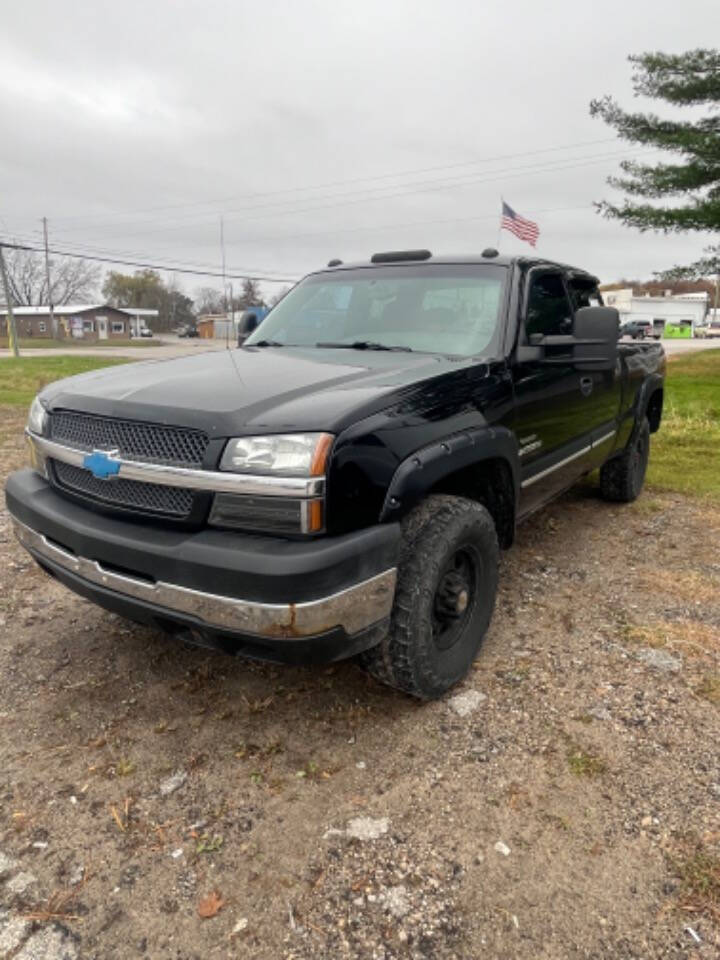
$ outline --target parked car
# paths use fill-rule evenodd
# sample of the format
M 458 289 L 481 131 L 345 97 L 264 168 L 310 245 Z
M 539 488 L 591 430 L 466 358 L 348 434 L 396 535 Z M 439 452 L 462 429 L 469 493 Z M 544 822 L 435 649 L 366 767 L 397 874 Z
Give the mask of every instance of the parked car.
M 630 337 L 633 339 L 643 339 L 650 334 L 652 325 L 647 321 L 627 321 L 620 326 L 620 337 Z
M 720 337 L 720 320 L 713 320 L 708 323 L 704 334 L 706 338 L 716 338 Z
M 499 574 L 499 549 L 511 547 L 517 524 L 597 468 L 601 493 L 608 501 L 632 502 L 642 490 L 652 435 L 661 425 L 665 361 L 661 344 L 618 342 L 618 312 L 602 305 L 595 276 L 539 259 L 504 257 L 489 249 L 479 256 L 445 259 L 420 251 L 374 255 L 369 262 L 333 266 L 309 275 L 282 300 L 241 348 L 155 363 L 110 368 L 44 386 L 31 406 L 27 430 L 32 468 L 10 474 L 5 499 L 17 537 L 44 569 L 75 592 L 120 615 L 236 653 L 291 662 L 334 661 L 352 656 L 381 681 L 420 698 L 437 698 L 466 674 L 478 652 L 493 613 Z
M 179 338 L 194 338 L 199 336 L 199 334 L 196 326 L 188 324 L 179 328 L 178 333 Z
M 140 338 L 153 338 L 153 332 L 147 327 L 142 327 L 140 330 Z

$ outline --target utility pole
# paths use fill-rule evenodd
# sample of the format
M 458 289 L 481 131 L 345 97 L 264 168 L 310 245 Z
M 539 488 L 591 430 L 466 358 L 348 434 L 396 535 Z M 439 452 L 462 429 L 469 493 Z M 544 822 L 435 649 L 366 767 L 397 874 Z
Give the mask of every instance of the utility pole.
M 6 303 L 7 315 L 7 324 L 9 345 L 12 350 L 15 357 L 19 357 L 19 353 L 14 315 L 11 300 L 9 285 L 2 244 L 0 244 L 0 270 Z
M 220 220 L 220 240 L 221 246 L 222 268 L 223 294 L 223 300 L 224 314 L 226 326 L 226 350 L 228 347 L 228 339 L 227 326 L 229 322 L 228 317 L 228 303 L 227 292 L 226 269 L 225 240 L 224 242 L 224 219 L 221 215 Z
M 47 218 L 43 217 L 44 244 L 45 260 L 46 283 L 47 287 L 51 334 L 53 339 L 57 339 L 58 334 L 54 312 L 50 274 L 50 269 L 48 243 L 48 233 Z

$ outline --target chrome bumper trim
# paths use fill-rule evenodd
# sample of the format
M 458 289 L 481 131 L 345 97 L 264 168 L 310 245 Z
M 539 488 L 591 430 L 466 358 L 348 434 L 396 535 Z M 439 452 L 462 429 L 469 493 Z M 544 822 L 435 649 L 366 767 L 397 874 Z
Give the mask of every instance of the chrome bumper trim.
M 143 482 L 200 490 L 260 496 L 270 496 L 304 498 L 323 497 L 325 490 L 325 477 L 283 477 L 243 474 L 197 469 L 183 468 L 124 459 L 117 457 L 109 457 L 109 461 L 120 466 L 117 477 Z M 84 461 L 89 452 L 65 446 L 26 430 L 27 441 L 42 458 L 59 460 L 77 467 L 84 468 Z M 111 484 L 114 478 L 110 477 L 105 481 Z
M 70 553 L 11 516 L 11 520 L 17 540 L 37 559 L 43 558 L 89 582 L 127 597 L 148 602 L 168 610 L 193 616 L 209 627 L 270 638 L 297 638 L 314 636 L 340 626 L 351 636 L 389 616 L 394 598 L 396 572 L 393 568 L 335 594 L 312 601 L 299 603 L 269 604 L 202 592 L 161 581 L 151 582 L 120 574 L 105 568 L 98 562 Z

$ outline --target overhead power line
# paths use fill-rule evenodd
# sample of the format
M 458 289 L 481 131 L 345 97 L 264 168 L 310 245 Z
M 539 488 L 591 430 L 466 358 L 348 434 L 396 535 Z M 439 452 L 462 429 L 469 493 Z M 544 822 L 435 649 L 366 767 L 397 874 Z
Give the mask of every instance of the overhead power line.
M 156 254 L 143 251 L 102 247 L 91 241 L 62 243 L 64 238 L 59 238 L 65 250 L 65 255 L 76 254 L 88 260 L 96 254 L 118 263 L 129 260 L 155 261 Z M 180 272 L 181 268 L 193 272 L 192 268 L 198 268 L 198 272 L 211 271 L 215 269 L 214 265 L 189 259 L 178 260 L 171 257 L 165 257 L 160 254 L 165 264 L 161 269 Z M 11 235 L 13 243 L 30 247 L 43 243 L 42 232 L 38 230 L 19 233 L 10 231 L 5 224 L 6 235 Z M 242 276 L 250 277 L 256 274 L 270 276 L 278 272 L 260 267 L 244 267 Z M 9 246 L 10 240 L 4 243 Z
M 324 190 L 329 188 L 417 175 L 474 166 L 522 157 L 529 157 L 566 150 L 572 150 L 605 143 L 618 143 L 618 137 L 607 137 L 598 139 L 578 142 L 533 150 L 524 150 L 520 152 L 421 168 L 383 173 L 374 175 L 339 180 L 322 183 L 247 194 L 240 199 L 245 200 L 316 190 Z M 199 206 L 225 205 L 237 201 L 238 196 L 206 200 L 201 200 L 136 209 L 131 211 L 116 211 L 115 215 L 126 216 Z M 67 223 L 108 217 L 108 212 L 53 218 L 58 223 Z
M 95 255 L 65 251 L 49 247 L 48 252 L 55 255 L 76 259 L 80 259 L 143 268 L 155 269 L 170 272 L 213 277 L 223 279 L 223 272 L 193 269 L 156 263 L 127 260 L 111 257 L 103 257 Z M 265 276 L 253 276 L 246 272 L 236 273 L 227 272 L 226 277 L 233 279 L 246 279 L 264 282 L 289 283 L 295 283 L 298 278 L 284 278 Z M 44 252 L 44 247 L 0 241 L 0 247 L 39 253 Z
M 482 176 L 447 178 L 379 188 L 384 191 L 391 190 L 395 192 L 333 195 L 316 199 L 328 201 L 290 209 L 280 204 L 245 208 L 228 211 L 225 217 L 226 223 L 240 216 L 244 222 L 261 220 L 272 217 L 285 216 L 374 202 L 426 193 L 434 192 L 551 173 L 574 169 L 602 163 L 609 159 L 631 158 L 632 154 L 625 151 L 586 157 L 569 162 L 561 159 L 546 163 L 502 170 L 486 171 Z M 180 230 L 184 227 L 200 226 L 203 221 L 208 222 L 208 214 L 191 214 L 186 217 L 167 222 L 161 225 L 104 234 L 107 238 L 120 239 Z

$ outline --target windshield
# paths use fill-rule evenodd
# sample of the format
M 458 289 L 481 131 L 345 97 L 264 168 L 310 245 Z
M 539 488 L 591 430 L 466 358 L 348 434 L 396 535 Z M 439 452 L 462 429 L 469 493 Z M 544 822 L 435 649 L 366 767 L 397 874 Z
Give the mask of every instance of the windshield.
M 506 275 L 506 267 L 486 265 L 424 264 L 352 269 L 310 276 L 301 282 L 272 310 L 263 323 L 245 342 L 246 347 L 256 344 L 353 347 L 370 349 L 397 348 L 416 351 L 469 356 L 488 352 L 494 344 Z

